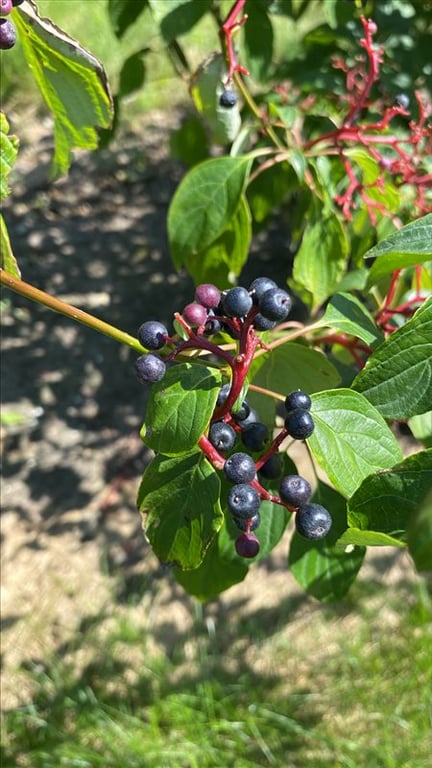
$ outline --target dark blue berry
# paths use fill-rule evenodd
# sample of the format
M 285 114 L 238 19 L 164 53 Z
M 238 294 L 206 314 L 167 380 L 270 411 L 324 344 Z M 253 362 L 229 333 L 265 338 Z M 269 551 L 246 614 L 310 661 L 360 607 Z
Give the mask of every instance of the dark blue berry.
M 237 436 L 235 430 L 228 424 L 222 421 L 217 421 L 212 424 L 209 431 L 209 439 L 212 445 L 220 452 L 226 452 L 231 450 L 234 446 Z
M 238 555 L 242 557 L 250 559 L 256 557 L 259 551 L 260 547 L 259 542 L 255 535 L 251 533 L 243 533 L 235 540 L 235 548 Z
M 332 520 L 330 515 L 327 509 L 320 505 L 315 503 L 310 503 L 302 506 L 298 509 L 295 515 L 295 527 L 299 534 L 308 539 L 316 540 L 324 538 L 331 528 Z
M 205 322 L 204 327 L 204 335 L 209 336 L 215 335 L 222 330 L 222 324 L 217 318 L 212 316 L 212 310 L 209 310 L 208 316 Z
M 406 110 L 408 109 L 410 102 L 408 95 L 401 93 L 402 94 L 398 94 L 395 98 L 395 105 L 402 108 Z
M 244 419 L 239 419 L 236 413 L 232 415 L 237 424 L 243 429 L 247 428 L 251 424 L 258 422 L 258 413 L 254 409 L 250 408 L 249 413 Z
M 184 320 L 192 327 L 198 327 L 205 324 L 207 317 L 207 310 L 203 305 L 196 302 L 192 302 L 185 307 L 182 313 Z
M 233 486 L 228 493 L 227 505 L 232 514 L 237 516 L 246 518 L 251 517 L 258 512 L 260 504 L 260 497 L 258 493 L 250 484 L 241 483 Z
M 155 383 L 162 379 L 166 370 L 166 366 L 163 360 L 152 354 L 146 354 L 139 357 L 135 362 L 135 368 L 138 380 L 144 383 Z
M 231 109 L 236 105 L 237 101 L 237 97 L 234 91 L 229 89 L 225 89 L 221 94 L 219 99 L 219 103 L 222 107 Z
M 226 293 L 222 294 L 222 306 L 225 313 L 228 317 L 235 318 L 241 318 L 247 315 L 252 307 L 252 299 L 245 288 L 239 286 L 228 290 Z
M 253 325 L 257 331 L 268 331 L 273 329 L 277 324 L 277 322 L 264 317 L 260 312 L 253 318 Z
M 278 287 L 276 283 L 272 279 L 265 277 L 259 277 L 254 280 L 249 287 L 249 291 L 251 295 L 254 304 L 257 305 L 265 292 L 269 290 L 274 289 Z
M 315 426 L 311 414 L 306 409 L 296 409 L 288 414 L 285 420 L 285 426 L 290 436 L 295 439 L 302 440 L 306 439 L 312 435 Z
M 312 404 L 310 396 L 305 392 L 299 389 L 294 391 L 287 395 L 285 399 L 285 407 L 287 412 L 290 412 L 294 410 L 299 409 L 309 410 Z
M 280 322 L 286 319 L 292 306 L 292 301 L 290 296 L 285 290 L 278 288 L 267 290 L 264 294 L 263 294 L 259 302 L 260 313 L 266 318 L 271 320 Z
M 307 503 L 312 495 L 312 490 L 308 481 L 304 478 L 298 475 L 288 475 L 283 478 L 280 484 L 279 490 L 279 494 L 282 500 L 291 507 L 298 507 Z
M 231 385 L 232 384 L 228 383 L 222 386 L 218 394 L 216 402 L 216 407 L 220 407 L 224 404 L 228 397 L 230 391 Z
M 150 320 L 141 325 L 138 331 L 138 339 L 143 346 L 154 351 L 160 349 L 165 345 L 168 334 L 167 328 L 161 322 Z
M 195 293 L 195 301 L 201 304 L 205 307 L 209 309 L 215 309 L 219 305 L 221 294 L 220 290 L 216 286 L 212 284 L 201 284 L 196 287 Z
M 268 460 L 264 463 L 258 471 L 259 476 L 266 479 L 277 479 L 281 475 L 283 467 L 283 457 L 279 454 L 275 453 L 270 456 Z
M 10 49 L 16 44 L 16 30 L 14 24 L 8 19 L 4 18 L 0 18 L 0 50 L 6 50 Z
M 254 452 L 262 452 L 269 440 L 270 434 L 268 427 L 264 424 L 259 422 L 256 422 L 242 429 L 241 439 L 246 448 Z
M 234 412 L 232 412 L 232 416 L 235 421 L 240 424 L 242 422 L 250 415 L 251 408 L 246 400 L 244 400 L 239 408 Z
M 256 474 L 255 463 L 251 456 L 242 452 L 238 452 L 231 455 L 226 461 L 224 467 L 224 472 L 227 479 L 234 483 L 239 483 L 243 484 L 248 483 L 255 478 Z
M 233 515 L 232 517 L 235 524 L 239 529 L 243 531 L 247 531 L 251 532 L 256 530 L 259 526 L 261 521 L 260 513 L 258 512 L 249 518 L 244 518 Z

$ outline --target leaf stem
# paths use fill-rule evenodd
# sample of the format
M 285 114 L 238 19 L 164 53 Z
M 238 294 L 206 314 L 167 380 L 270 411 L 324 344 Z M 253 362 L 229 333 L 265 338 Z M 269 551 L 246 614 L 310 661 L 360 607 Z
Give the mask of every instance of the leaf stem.
M 136 350 L 141 353 L 146 351 L 136 338 L 96 317 L 53 296 L 20 279 L 14 277 L 2 269 L 0 269 L 0 284 L 23 296 L 88 327 Z

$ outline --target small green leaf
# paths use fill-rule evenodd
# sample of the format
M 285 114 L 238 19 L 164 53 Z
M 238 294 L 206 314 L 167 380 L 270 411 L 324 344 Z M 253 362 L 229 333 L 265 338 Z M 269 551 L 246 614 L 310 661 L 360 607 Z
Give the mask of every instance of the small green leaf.
M 185 257 L 185 266 L 196 284 L 207 282 L 222 286 L 232 283 L 240 273 L 243 266 L 247 260 L 252 235 L 251 226 L 251 218 L 246 199 L 242 196 L 237 210 L 222 235 L 203 252 Z
M 432 447 L 432 410 L 426 412 L 413 417 L 408 420 L 408 425 L 415 438 L 421 442 L 422 442 L 425 448 Z
M 383 179 L 382 169 L 378 163 L 370 154 L 367 150 L 361 147 L 355 147 L 345 150 L 345 154 L 356 163 L 360 172 L 360 179 L 364 189 L 364 192 L 370 200 L 375 202 L 389 211 L 397 211 L 400 206 L 400 195 L 397 189 L 389 179 Z
M 117 37 L 121 38 L 127 30 L 136 20 L 142 12 L 148 5 L 148 0 L 108 0 L 108 12 L 113 30 Z
M 51 171 L 51 177 L 56 178 L 68 170 L 71 160 L 71 152 L 74 147 L 92 149 L 98 146 L 97 128 L 108 128 L 111 122 L 113 113 L 112 101 L 104 70 L 99 61 L 76 41 L 68 36 L 48 20 L 39 17 L 36 5 L 28 0 L 25 5 L 17 7 L 17 12 L 14 17 L 25 57 L 33 73 L 42 95 L 54 118 L 55 151 Z
M 382 342 L 384 338 L 382 331 L 377 327 L 372 316 L 361 302 L 354 296 L 344 293 L 338 293 L 330 300 L 322 319 L 324 324 L 348 334 L 359 338 L 367 344 L 373 347 Z
M 17 158 L 19 142 L 18 138 L 14 135 L 9 135 L 9 125 L 6 117 L 4 113 L 0 111 L 0 200 L 2 201 L 9 193 L 8 178 Z
M 369 250 L 365 255 L 365 259 L 374 258 L 376 259 L 370 271 L 367 284 L 368 287 L 375 285 L 384 276 L 398 269 L 428 261 L 432 255 L 432 213 L 410 223 Z
M 333 364 L 319 351 L 294 342 L 290 342 L 276 348 L 270 353 L 252 380 L 252 384 L 280 394 L 283 398 L 292 391 L 299 388 L 311 394 L 322 389 L 329 389 L 337 386 L 340 382 L 340 376 Z M 260 420 L 269 425 L 274 425 L 275 400 L 271 397 L 249 390 L 248 399 L 259 414 Z
M 398 443 L 381 415 L 369 402 L 366 398 L 349 389 L 339 389 L 314 394 L 311 411 L 315 424 L 315 429 L 308 441 L 309 448 L 317 461 L 342 495 L 350 497 L 366 477 L 378 469 L 390 467 L 400 460 L 402 455 Z
M 2 215 L 0 213 L 0 244 L 1 266 L 8 273 L 15 277 L 20 278 L 21 274 L 17 262 L 13 253 L 12 249 L 6 224 Z
M 175 266 L 179 269 L 190 256 L 200 254 L 220 237 L 228 227 L 240 203 L 251 160 L 246 157 L 232 158 L 228 156 L 204 161 L 190 170 L 178 187 L 171 202 L 168 215 L 168 232 L 172 256 Z
M 298 582 L 310 595 L 323 602 L 329 602 L 343 598 L 355 579 L 364 559 L 365 547 L 355 547 L 351 552 L 345 552 L 338 545 L 338 540 L 346 527 L 346 502 L 337 492 L 320 482 L 317 493 L 313 499 L 327 508 L 332 516 L 332 526 L 326 537 L 319 541 L 311 541 L 304 538 L 295 531 L 291 541 L 288 560 L 291 572 Z
M 177 582 L 181 584 L 188 594 L 192 595 L 202 601 L 214 599 L 223 591 L 244 580 L 248 572 L 249 568 L 245 560 L 237 555 L 235 549 L 235 534 L 228 530 L 225 522 L 213 540 L 200 566 L 193 570 L 184 571 L 175 568 L 174 574 Z
M 197 115 L 189 115 L 181 124 L 179 128 L 170 133 L 170 149 L 171 155 L 189 167 L 193 166 L 207 158 L 209 154 L 207 134 L 202 121 Z
M 221 382 L 221 376 L 217 370 L 203 366 L 185 363 L 168 368 L 163 379 L 152 387 L 146 414 L 146 420 L 141 430 L 142 439 L 150 448 L 167 456 L 180 456 L 187 453 L 195 447 L 208 425 L 214 409 Z
M 392 333 L 384 343 L 378 347 L 354 380 L 352 387 L 359 392 L 363 393 L 386 419 L 406 419 L 429 410 L 432 399 L 432 298 L 429 298 L 405 325 Z
M 246 56 L 246 65 L 250 72 L 253 78 L 259 82 L 265 80 L 267 74 L 272 62 L 273 44 L 273 29 L 271 21 L 266 11 L 265 5 L 258 0 L 254 0 L 256 2 L 248 4 L 247 12 L 248 16 L 247 23 L 244 28 L 244 41 Z
M 124 98 L 142 87 L 144 83 L 146 74 L 146 68 L 142 57 L 149 51 L 148 47 L 144 49 L 140 50 L 130 56 L 124 61 L 119 77 L 119 87 L 118 96 Z
M 220 483 L 216 472 L 199 450 L 185 456 L 172 458 L 159 455 L 152 460 L 144 473 L 138 493 L 137 505 L 144 518 L 145 535 L 161 562 L 173 564 L 183 569 L 197 568 L 201 563 L 210 544 L 223 522 L 223 516 L 219 501 Z
M 407 531 L 407 542 L 409 551 L 419 572 L 424 572 L 432 575 L 432 493 L 431 491 L 414 512 L 410 520 Z
M 378 531 L 400 538 L 405 532 L 411 515 L 422 502 L 432 487 L 432 450 L 427 450 L 410 456 L 400 463 L 390 469 L 373 474 L 367 477 L 349 501 L 348 521 L 350 526 L 363 530 Z
M 404 547 L 405 543 L 385 533 L 365 530 L 365 531 L 355 528 L 349 527 L 341 536 L 338 540 L 337 544 L 342 547 L 353 545 L 356 546 L 391 546 Z
M 306 225 L 301 245 L 294 259 L 293 276 L 289 283 L 312 308 L 312 311 L 316 310 L 327 298 L 333 294 L 345 271 L 348 253 L 348 240 L 345 230 L 336 215 L 325 215 L 321 206 L 317 207 L 315 213 L 310 215 Z
M 175 7 L 166 14 L 160 23 L 160 28 L 161 34 L 164 39 L 168 43 L 189 32 L 194 26 L 210 8 L 210 0 L 201 0 L 197 4 L 196 0 L 190 0 L 187 2 L 183 2 Z

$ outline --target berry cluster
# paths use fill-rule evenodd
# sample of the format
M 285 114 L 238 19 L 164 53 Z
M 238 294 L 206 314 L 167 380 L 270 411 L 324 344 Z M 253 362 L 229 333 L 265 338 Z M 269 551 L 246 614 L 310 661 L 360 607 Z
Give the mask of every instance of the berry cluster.
M 0 50 L 6 50 L 11 48 L 15 45 L 16 39 L 16 31 L 15 26 L 11 20 L 6 18 L 11 12 L 14 7 L 20 5 L 24 0 L 0 0 Z
M 279 479 L 283 471 L 283 457 L 277 450 L 286 437 L 302 440 L 309 438 L 314 430 L 314 422 L 310 411 L 312 398 L 301 390 L 291 392 L 285 399 L 286 416 L 283 428 L 273 440 L 267 425 L 259 421 L 257 413 L 243 396 L 245 381 L 256 350 L 266 346 L 259 334 L 272 329 L 287 318 L 292 305 L 290 294 L 267 277 L 259 277 L 247 288 L 239 286 L 223 291 L 211 284 L 200 284 L 195 291 L 194 301 L 186 305 L 181 313 L 175 313 L 175 325 L 183 334 L 171 337 L 164 323 L 153 320 L 146 321 L 138 330 L 138 340 L 149 351 L 139 357 L 135 364 L 137 378 L 144 383 L 154 383 L 163 379 L 167 364 L 178 360 L 185 351 L 192 349 L 219 359 L 224 367 L 230 366 L 230 380 L 221 386 L 207 433 L 200 438 L 199 447 L 217 470 L 221 470 L 232 485 L 227 495 L 227 507 L 237 528 L 241 531 L 235 542 L 236 551 L 241 557 L 252 558 L 259 553 L 259 542 L 254 532 L 260 525 L 260 504 L 264 499 L 284 506 L 295 513 L 295 524 L 299 533 L 309 539 L 320 539 L 328 533 L 332 522 L 328 511 L 319 505 L 310 502 L 312 490 L 307 480 L 297 475 L 282 477 L 277 496 L 262 486 L 261 481 Z M 220 346 L 211 338 L 225 333 L 236 342 L 232 353 L 226 345 Z M 245 450 L 238 450 L 239 440 Z

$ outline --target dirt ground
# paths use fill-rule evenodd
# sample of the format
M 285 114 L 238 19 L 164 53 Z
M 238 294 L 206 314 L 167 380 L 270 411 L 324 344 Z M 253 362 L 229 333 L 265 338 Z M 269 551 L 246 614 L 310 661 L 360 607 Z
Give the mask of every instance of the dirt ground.
M 119 611 L 130 593 L 143 591 L 139 610 L 146 611 L 156 638 L 166 648 L 176 641 L 176 625 L 184 632 L 194 619 L 193 604 L 156 560 L 144 540 L 135 501 L 139 480 L 149 456 L 138 435 L 145 407 L 146 392 L 135 380 L 132 365 L 136 353 L 90 330 L 7 291 L 3 291 L 2 381 L 3 423 L 2 544 L 3 708 L 7 709 L 25 701 L 29 691 L 17 674 L 18 666 L 29 659 L 41 659 L 74 634 L 83 618 L 97 614 L 109 604 Z M 51 125 L 43 122 L 29 144 L 24 139 L 13 181 L 14 194 L 6 203 L 4 213 L 24 279 L 134 334 L 144 319 L 154 318 L 169 322 L 173 312 L 191 299 L 193 287 L 188 275 L 174 272 L 169 256 L 165 227 L 168 204 L 184 169 L 169 158 L 166 115 L 154 114 L 136 132 L 121 135 L 107 152 L 77 155 L 69 176 L 49 186 L 46 180 L 51 152 Z M 259 564 L 260 590 L 251 590 L 251 575 L 207 610 L 216 621 L 232 609 L 256 616 L 259 610 L 276 611 L 279 601 L 301 595 L 284 562 L 285 541 L 268 561 Z M 284 235 L 280 221 L 254 244 L 254 259 L 244 276 L 245 281 L 262 273 L 283 280 L 283 266 L 275 255 Z M 403 553 L 373 553 L 363 573 L 390 585 L 412 583 L 414 577 L 408 557 Z M 170 120 L 174 127 L 182 117 L 174 114 Z M 304 610 L 311 610 L 311 601 L 303 602 Z

